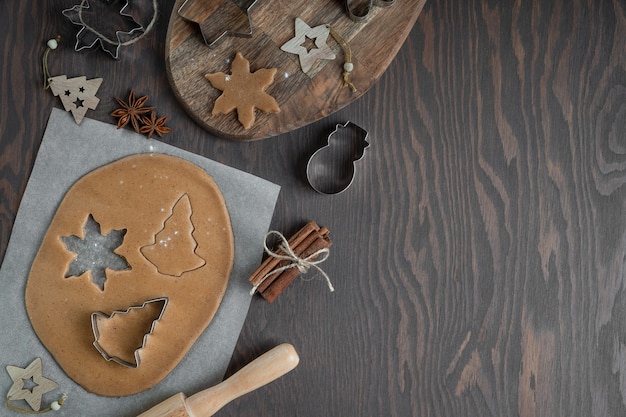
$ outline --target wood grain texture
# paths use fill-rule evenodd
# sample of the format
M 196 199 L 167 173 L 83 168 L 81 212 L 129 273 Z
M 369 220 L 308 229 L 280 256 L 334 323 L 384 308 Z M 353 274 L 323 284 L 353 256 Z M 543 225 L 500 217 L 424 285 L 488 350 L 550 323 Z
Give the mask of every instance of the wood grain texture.
M 291 131 L 318 120 L 344 107 L 362 96 L 379 78 L 392 60 L 408 34 L 423 7 L 425 0 L 400 0 L 394 7 L 373 9 L 366 22 L 356 23 L 350 20 L 344 10 L 343 4 L 334 0 L 303 0 L 284 2 L 260 2 L 248 10 L 253 27 L 251 38 L 225 36 L 215 43 L 216 35 L 235 27 L 234 32 L 240 32 L 241 27 L 225 18 L 203 15 L 201 8 L 178 0 L 171 15 L 166 43 L 166 64 L 171 86 L 182 105 L 196 122 L 212 133 L 225 138 L 241 140 L 262 139 Z M 261 68 L 276 68 L 278 75 L 266 91 L 277 101 L 281 113 L 265 113 L 257 111 L 257 120 L 251 127 L 239 122 L 235 110 L 225 114 L 212 114 L 213 105 L 220 93 L 206 82 L 203 75 L 216 72 L 230 73 L 230 64 L 237 51 L 250 61 L 252 73 Z M 341 59 L 319 61 L 315 68 L 302 71 L 297 55 L 291 55 L 281 51 L 281 46 L 294 37 L 294 20 L 300 18 L 312 26 L 331 25 L 336 33 L 349 43 L 354 67 L 352 78 L 359 91 L 353 92 L 343 84 L 342 67 L 346 59 L 341 46 L 330 38 L 327 43 Z M 215 14 L 225 16 L 233 13 L 221 13 L 224 7 L 236 8 L 230 1 L 221 4 Z M 197 22 L 201 25 L 212 46 L 207 48 Z M 222 0 L 202 0 L 211 9 Z M 185 19 L 177 12 L 182 7 Z
M 311 218 L 329 228 L 334 243 L 329 260 L 322 265 L 337 290 L 330 294 L 323 280 L 295 281 L 271 306 L 259 297 L 254 298 L 230 368 L 229 374 L 279 342 L 292 342 L 301 357 L 299 366 L 283 378 L 226 406 L 216 415 L 299 416 L 620 416 L 626 415 L 626 293 L 625 289 L 626 227 L 626 4 L 621 0 L 430 0 L 394 61 L 376 85 L 355 103 L 320 121 L 275 138 L 245 143 L 217 139 L 192 121 L 174 97 L 165 75 L 164 50 L 170 0 L 161 5 L 163 14 L 152 35 L 123 51 L 117 63 L 101 52 L 77 54 L 66 48 L 51 54 L 50 73 L 103 78 L 99 107 L 86 116 L 112 123 L 113 96 L 123 96 L 130 88 L 147 95 L 175 131 L 165 139 L 175 145 L 274 181 L 282 187 L 272 227 L 290 236 Z M 51 106 L 60 104 L 40 87 L 39 59 L 46 39 L 58 33 L 70 40 L 75 32 L 59 14 L 71 1 L 40 2 L 2 2 L 0 22 L 8 34 L 0 45 L 2 68 L 0 75 L 0 254 L 4 253 L 12 224 Z M 332 197 L 317 195 L 306 183 L 305 168 L 308 157 L 324 143 L 335 125 L 350 120 L 369 130 L 371 145 L 357 167 L 355 181 L 345 193 Z
M 158 404 L 152 408 L 144 412 L 137 417 L 189 417 L 190 415 L 187 410 L 186 403 L 185 405 L 186 398 L 183 393 L 178 393 Z

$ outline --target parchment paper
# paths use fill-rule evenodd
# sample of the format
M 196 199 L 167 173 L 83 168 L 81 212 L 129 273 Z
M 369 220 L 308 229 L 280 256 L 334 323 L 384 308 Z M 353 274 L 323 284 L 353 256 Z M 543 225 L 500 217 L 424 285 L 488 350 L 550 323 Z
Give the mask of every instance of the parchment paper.
M 179 392 L 189 395 L 220 382 L 226 370 L 248 310 L 250 301 L 248 277 L 261 260 L 263 237 L 269 227 L 280 188 L 276 185 L 248 174 L 124 129 L 117 130 L 115 126 L 86 118 L 77 126 L 70 113 L 53 108 L 32 173 L 23 196 L 0 272 L 0 366 L 1 416 L 23 416 L 6 408 L 4 398 L 13 382 L 4 368 L 8 365 L 27 367 L 37 356 L 43 360 L 43 375 L 59 384 L 59 388 L 44 395 L 42 410 L 64 393 L 69 395 L 64 406 L 52 415 L 79 417 L 128 417 L 135 416 Z M 98 167 L 131 154 L 151 152 L 160 153 L 181 157 L 205 169 L 214 179 L 223 193 L 231 218 L 235 241 L 235 261 L 228 288 L 218 311 L 212 322 L 178 366 L 164 380 L 148 391 L 132 396 L 115 398 L 103 397 L 88 393 L 66 376 L 36 336 L 27 317 L 24 302 L 24 292 L 31 265 L 58 205 L 67 191 L 80 177 Z M 25 403 L 19 400 L 17 404 L 28 407 Z

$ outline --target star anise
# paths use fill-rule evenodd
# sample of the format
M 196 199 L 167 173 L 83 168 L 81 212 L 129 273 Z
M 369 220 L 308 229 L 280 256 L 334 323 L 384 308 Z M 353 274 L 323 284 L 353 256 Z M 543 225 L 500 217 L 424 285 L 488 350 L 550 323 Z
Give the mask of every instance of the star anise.
M 148 138 L 151 138 L 152 134 L 156 133 L 160 138 L 164 133 L 168 133 L 173 130 L 165 125 L 167 117 L 165 116 L 157 118 L 156 113 L 152 110 L 150 117 L 142 116 L 141 120 L 144 125 L 140 128 L 139 132 L 142 133 L 147 134 Z
M 145 107 L 144 105 L 148 98 L 146 95 L 136 99 L 134 91 L 131 90 L 128 99 L 128 103 L 116 97 L 115 99 L 121 108 L 117 109 L 110 114 L 113 116 L 119 118 L 117 125 L 117 129 L 124 127 L 130 122 L 136 132 L 140 132 L 141 115 L 149 112 L 153 110 L 153 107 Z

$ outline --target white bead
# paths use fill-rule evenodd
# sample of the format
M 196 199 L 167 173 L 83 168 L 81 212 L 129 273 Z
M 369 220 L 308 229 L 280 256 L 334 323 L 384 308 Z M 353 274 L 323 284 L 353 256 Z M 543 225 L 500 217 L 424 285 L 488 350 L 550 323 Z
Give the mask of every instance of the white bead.
M 343 69 L 347 72 L 352 72 L 354 68 L 354 65 L 350 62 L 346 62 L 345 64 L 344 62 Z
M 55 49 L 58 47 L 58 41 L 57 43 L 56 39 L 51 39 L 47 41 L 47 45 L 50 49 L 54 50 Z
M 50 408 L 54 411 L 58 411 L 61 407 L 61 406 L 58 401 L 55 401 L 51 403 Z

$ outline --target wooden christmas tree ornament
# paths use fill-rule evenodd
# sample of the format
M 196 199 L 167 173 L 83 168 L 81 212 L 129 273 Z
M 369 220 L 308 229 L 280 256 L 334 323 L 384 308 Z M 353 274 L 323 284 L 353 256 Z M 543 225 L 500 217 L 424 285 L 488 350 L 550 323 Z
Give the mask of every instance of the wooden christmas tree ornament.
M 66 75 L 62 75 L 53 77 L 49 74 L 47 59 L 50 51 L 57 49 L 60 37 L 48 40 L 46 49 L 44 53 L 42 63 L 44 75 L 44 89 L 50 88 L 54 96 L 58 96 L 60 98 L 65 110 L 71 112 L 77 124 L 80 124 L 88 109 L 95 110 L 100 100 L 96 94 L 103 80 L 102 78 L 87 79 L 85 76 L 81 76 L 68 79 Z
M 96 94 L 103 80 L 102 78 L 96 78 L 88 80 L 83 76 L 69 79 L 64 75 L 49 78 L 48 80 L 52 93 L 60 98 L 65 110 L 71 112 L 77 124 L 80 124 L 88 109 L 95 110 L 100 100 Z

